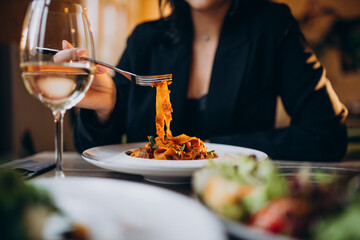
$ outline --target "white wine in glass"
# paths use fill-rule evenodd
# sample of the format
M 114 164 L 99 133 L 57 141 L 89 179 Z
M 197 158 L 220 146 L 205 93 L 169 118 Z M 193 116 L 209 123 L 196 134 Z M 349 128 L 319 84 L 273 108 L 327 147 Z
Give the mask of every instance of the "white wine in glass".
M 66 111 L 79 103 L 91 85 L 95 69 L 95 64 L 80 58 L 74 59 L 64 62 L 55 62 L 52 55 L 39 51 L 38 48 L 50 48 L 62 50 L 62 44 L 63 40 L 68 41 L 75 48 L 87 49 L 86 55 L 94 60 L 94 47 L 92 34 L 86 13 L 80 4 L 72 0 L 33 0 L 29 5 L 24 21 L 20 47 L 20 65 L 22 76 L 26 89 L 52 111 L 56 128 L 55 145 L 56 177 L 64 177 L 62 164 L 63 144 L 63 117 Z

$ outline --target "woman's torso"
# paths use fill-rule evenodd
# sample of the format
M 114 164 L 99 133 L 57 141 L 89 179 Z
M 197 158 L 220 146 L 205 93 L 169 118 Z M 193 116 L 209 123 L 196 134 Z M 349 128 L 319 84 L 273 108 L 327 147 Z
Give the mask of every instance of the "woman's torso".
M 215 53 L 207 96 L 206 107 L 202 114 L 206 117 L 206 125 L 209 130 L 207 135 L 211 136 L 224 135 L 235 133 L 274 128 L 276 99 L 278 92 L 278 86 L 276 74 L 276 43 L 278 35 L 271 29 L 275 23 L 269 23 L 267 19 L 272 16 L 265 16 L 260 12 L 253 16 L 246 18 L 235 16 L 226 18 L 220 37 L 218 46 Z M 138 27 L 132 41 L 134 46 L 142 45 L 141 49 L 128 47 L 132 54 L 130 62 L 131 71 L 141 74 L 154 74 L 173 73 L 173 81 L 169 88 L 171 92 L 170 97 L 173 109 L 173 120 L 171 124 L 171 129 L 174 135 L 183 133 L 193 135 L 186 132 L 186 118 L 192 119 L 187 98 L 192 46 L 191 34 L 184 35 L 180 41 L 173 43 L 163 40 L 161 36 L 166 27 L 161 21 L 149 22 Z M 145 141 L 147 136 L 155 134 L 155 89 L 131 85 L 130 89 L 127 116 L 127 133 L 129 141 Z

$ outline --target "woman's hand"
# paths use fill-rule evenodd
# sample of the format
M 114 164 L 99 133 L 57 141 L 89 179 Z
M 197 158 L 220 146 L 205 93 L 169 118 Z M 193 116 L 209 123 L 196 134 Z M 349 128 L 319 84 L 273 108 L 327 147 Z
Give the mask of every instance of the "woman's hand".
M 97 64 L 96 70 L 92 84 L 90 88 L 87 92 L 85 96 L 76 106 L 77 107 L 90 109 L 95 110 L 97 118 L 100 123 L 105 123 L 109 118 L 114 108 L 116 100 L 116 88 L 114 83 L 112 79 L 108 73 L 108 68 L 98 65 Z M 54 57 L 54 62 L 66 62 L 72 60 L 80 60 L 81 57 L 86 55 L 86 49 L 74 48 L 72 46 L 69 42 L 63 40 L 62 45 L 63 50 L 58 52 Z

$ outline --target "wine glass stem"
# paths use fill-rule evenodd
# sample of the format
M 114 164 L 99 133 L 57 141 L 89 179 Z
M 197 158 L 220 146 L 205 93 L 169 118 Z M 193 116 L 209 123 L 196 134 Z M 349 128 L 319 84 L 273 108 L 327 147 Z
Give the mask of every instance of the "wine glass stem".
M 55 158 L 56 162 L 55 175 L 56 178 L 64 178 L 65 176 L 63 172 L 63 164 L 62 160 L 63 154 L 63 119 L 65 112 L 64 110 L 60 111 L 53 111 L 55 126 L 56 129 L 55 134 Z

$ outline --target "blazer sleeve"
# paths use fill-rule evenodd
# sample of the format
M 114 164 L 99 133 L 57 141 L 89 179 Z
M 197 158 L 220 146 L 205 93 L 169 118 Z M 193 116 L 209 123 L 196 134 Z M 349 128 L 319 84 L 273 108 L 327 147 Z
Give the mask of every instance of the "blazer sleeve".
M 346 127 L 344 122 L 347 116 L 347 109 L 339 100 L 331 85 L 330 81 L 326 76 L 326 71 L 321 65 L 312 51 L 306 46 L 306 42 L 299 28 L 298 24 L 291 14 L 287 6 L 282 5 L 282 12 L 278 20 L 278 37 L 277 46 L 278 56 L 276 60 L 277 70 L 278 88 L 279 94 L 284 104 L 285 109 L 291 118 L 291 123 L 289 127 L 278 129 L 272 129 L 265 131 L 259 131 L 214 137 L 209 140 L 215 142 L 238 145 L 258 149 L 267 153 L 271 158 L 275 159 L 313 161 L 338 161 L 342 159 L 346 152 L 348 140 Z
M 76 150 L 80 152 L 92 147 L 111 144 L 117 144 L 122 142 L 122 138 L 126 128 L 126 117 L 128 101 L 128 95 L 131 82 L 126 78 L 117 72 L 113 79 L 117 90 L 116 103 L 112 114 L 106 124 L 99 124 L 95 115 L 95 111 L 87 109 L 81 109 L 76 119 L 74 127 L 74 142 Z M 129 48 L 127 46 L 117 66 L 119 68 L 131 71 L 129 62 L 130 60 Z

